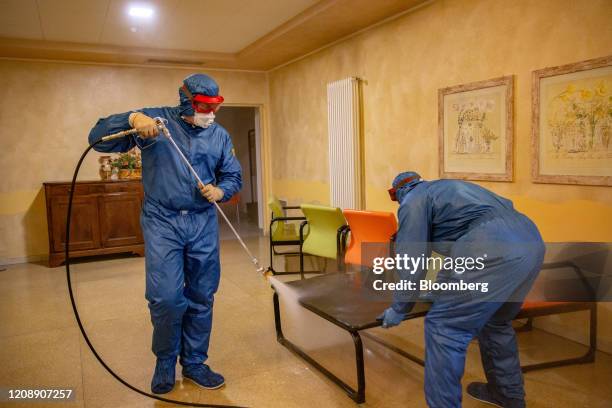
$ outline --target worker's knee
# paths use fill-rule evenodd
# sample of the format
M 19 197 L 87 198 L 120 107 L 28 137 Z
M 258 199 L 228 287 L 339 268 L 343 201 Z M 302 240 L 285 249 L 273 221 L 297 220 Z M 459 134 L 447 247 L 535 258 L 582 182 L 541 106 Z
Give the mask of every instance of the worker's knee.
M 186 290 L 185 295 L 189 300 L 192 304 L 192 306 L 197 306 L 197 308 L 206 309 L 212 308 L 214 301 L 214 295 L 215 291 L 211 288 L 202 288 L 202 290 Z
M 469 342 L 473 339 L 476 334 L 474 330 L 466 328 L 462 328 L 452 324 L 449 320 L 439 316 L 431 317 L 428 314 L 425 319 L 425 334 L 426 342 L 431 345 L 440 348 L 447 348 L 454 351 L 461 351 L 467 349 Z
M 182 316 L 187 307 L 187 302 L 182 292 L 183 291 L 177 291 L 161 290 L 153 295 L 147 297 L 149 301 L 149 307 L 152 314 L 157 316 L 178 317 Z

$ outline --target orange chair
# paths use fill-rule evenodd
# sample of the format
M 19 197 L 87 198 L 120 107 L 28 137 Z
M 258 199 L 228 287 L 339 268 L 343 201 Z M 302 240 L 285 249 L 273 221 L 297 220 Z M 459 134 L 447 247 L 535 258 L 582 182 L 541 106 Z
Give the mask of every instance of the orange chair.
M 369 248 L 367 254 L 362 254 L 362 248 L 364 243 L 385 243 L 390 244 L 394 235 L 397 230 L 397 221 L 394 214 L 389 212 L 365 211 L 345 209 L 343 212 L 348 224 L 348 228 L 346 228 L 344 234 L 350 233 L 350 241 L 344 252 L 344 260 L 345 264 L 371 266 L 373 258 L 379 256 L 389 256 L 389 245 L 381 245 L 380 248 L 373 247 Z M 342 243 L 346 240 L 342 238 Z

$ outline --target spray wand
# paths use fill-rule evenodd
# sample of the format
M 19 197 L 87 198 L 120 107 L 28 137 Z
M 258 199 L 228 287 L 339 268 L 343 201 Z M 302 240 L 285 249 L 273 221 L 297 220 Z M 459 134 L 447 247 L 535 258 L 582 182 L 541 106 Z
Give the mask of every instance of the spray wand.
M 204 184 L 199 176 L 172 137 L 168 129 L 165 125 L 166 120 L 158 116 L 155 120 L 158 128 L 171 143 L 174 147 L 183 161 L 197 181 L 199 186 L 204 186 Z M 246 245 L 224 212 L 217 203 L 217 202 L 212 201 L 218 211 L 226 222 L 246 253 L 250 258 L 257 271 L 267 277 L 267 272 L 259 263 L 259 262 Z M 101 141 L 108 141 L 138 133 L 140 129 L 135 128 L 102 137 Z

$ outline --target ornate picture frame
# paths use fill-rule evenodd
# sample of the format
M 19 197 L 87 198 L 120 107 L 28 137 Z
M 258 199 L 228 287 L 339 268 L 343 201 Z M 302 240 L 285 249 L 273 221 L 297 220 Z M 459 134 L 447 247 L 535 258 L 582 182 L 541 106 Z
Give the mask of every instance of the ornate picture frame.
M 514 95 L 514 76 L 510 75 L 497 78 L 439 89 L 438 94 L 439 160 L 439 174 L 441 178 L 487 181 L 512 181 L 513 177 Z
M 612 55 L 580 62 L 537 70 L 532 72 L 532 180 L 536 183 L 545 183 L 612 186 Z

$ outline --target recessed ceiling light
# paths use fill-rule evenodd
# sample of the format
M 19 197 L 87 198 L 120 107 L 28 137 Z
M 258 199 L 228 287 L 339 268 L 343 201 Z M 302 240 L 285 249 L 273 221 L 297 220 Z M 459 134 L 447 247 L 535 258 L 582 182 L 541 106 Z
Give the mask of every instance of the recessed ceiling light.
M 154 11 L 151 7 L 141 6 L 133 6 L 129 8 L 128 13 L 130 16 L 140 18 L 149 18 L 153 16 Z

